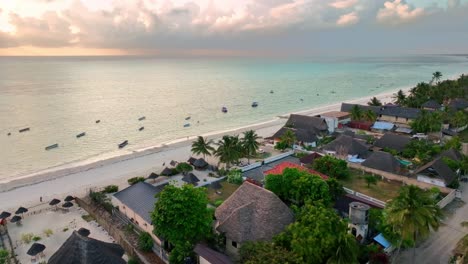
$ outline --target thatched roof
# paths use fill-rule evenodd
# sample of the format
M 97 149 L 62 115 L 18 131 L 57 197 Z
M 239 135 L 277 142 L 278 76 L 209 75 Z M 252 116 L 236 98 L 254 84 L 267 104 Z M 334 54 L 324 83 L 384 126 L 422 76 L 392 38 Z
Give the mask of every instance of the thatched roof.
M 438 178 L 444 180 L 445 184 L 447 185 L 453 182 L 453 180 L 457 177 L 456 173 L 451 170 L 448 166 L 442 159 L 442 157 L 440 157 L 415 170 L 413 174 L 417 176 L 418 175 L 424 175 L 429 177 Z
M 323 155 L 320 154 L 316 152 L 314 152 L 299 159 L 300 162 L 304 164 L 312 164 L 314 160 L 323 156 Z
M 219 181 L 214 181 L 216 182 L 212 182 L 209 187 L 213 189 L 222 189 L 222 186 Z
M 58 199 L 54 199 L 56 198 L 52 199 L 49 203 L 49 205 L 53 206 L 59 204 L 61 201 Z
M 172 174 L 172 169 L 171 169 L 167 167 L 166 167 L 162 170 L 164 171 L 161 171 L 160 175 L 167 176 L 173 175 Z
M 32 245 L 27 252 L 27 254 L 31 256 L 35 256 L 40 253 L 44 251 L 46 247 L 45 245 L 38 243 L 33 243 Z
M 402 152 L 406 146 L 410 143 L 412 139 L 409 137 L 395 134 L 391 133 L 386 133 L 379 139 L 375 141 L 374 145 L 380 148 L 386 148 L 393 149 L 399 152 Z
M 192 165 L 193 165 L 193 164 L 197 159 L 193 157 L 190 157 L 187 162 Z
M 192 184 L 195 184 L 200 181 L 193 173 L 189 173 L 185 175 L 184 175 L 182 179 L 182 181 Z
M 294 221 L 294 216 L 291 210 L 272 192 L 249 182 L 244 182 L 229 198 L 216 209 L 215 214 L 217 221 L 216 227 L 218 231 L 225 234 L 227 238 L 237 242 L 242 243 L 246 241 L 271 240 L 273 236 L 283 231 L 285 227 Z
M 427 108 L 436 110 L 441 108 L 441 104 L 438 103 L 438 102 L 434 100 L 430 100 L 426 102 L 421 105 L 423 108 Z
M 339 155 L 357 155 L 360 157 L 367 157 L 368 153 L 368 148 L 365 144 L 358 140 L 353 138 L 353 137 L 345 135 L 341 135 L 333 141 L 323 147 L 324 150 L 337 152 L 336 153 Z
M 154 179 L 153 180 L 159 177 L 159 175 L 153 172 L 146 178 L 150 179 Z
M 396 174 L 400 172 L 401 166 L 400 162 L 394 157 L 389 153 L 380 151 L 376 151 L 371 154 L 361 165 L 367 167 Z
M 15 213 L 16 214 L 22 214 L 29 211 L 28 210 L 28 209 L 24 207 L 19 207 Z
M 202 169 L 207 167 L 208 165 L 208 163 L 202 158 L 200 158 L 196 160 L 193 164 L 194 167 L 197 168 Z
M 440 154 L 441 157 L 445 157 L 456 161 L 459 161 L 463 159 L 463 155 L 458 151 L 454 149 L 450 149 L 445 151 Z
M 49 259 L 48 264 L 78 264 L 76 263 L 85 264 L 125 264 L 126 262 L 122 258 L 124 251 L 120 245 L 112 243 L 108 243 L 88 237 L 82 236 L 75 231 L 74 231 L 64 243 Z
M 421 110 L 416 108 L 412 108 L 393 106 L 387 106 L 382 109 L 380 114 L 382 115 L 398 117 L 402 118 L 415 119 L 421 114 Z
M 315 142 L 318 140 L 315 130 L 298 129 L 294 128 L 283 127 L 275 133 L 271 138 L 276 139 L 280 138 L 289 130 L 293 132 L 295 136 L 297 141 L 310 143 Z
M 323 118 L 311 116 L 292 114 L 291 114 L 285 126 L 288 127 L 298 129 L 302 129 L 312 131 L 317 133 L 321 132 L 325 132 L 328 130 L 328 126 L 326 122 Z

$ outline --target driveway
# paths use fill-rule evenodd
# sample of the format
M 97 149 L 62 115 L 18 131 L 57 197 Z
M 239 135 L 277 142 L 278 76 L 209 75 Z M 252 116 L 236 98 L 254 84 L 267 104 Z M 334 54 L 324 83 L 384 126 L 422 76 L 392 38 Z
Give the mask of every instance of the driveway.
M 460 225 L 461 222 L 468 221 L 468 183 L 460 183 L 461 185 L 459 189 L 462 191 L 462 195 L 461 200 L 465 203 L 459 202 L 458 203 L 461 207 L 457 208 L 453 208 L 454 212 L 445 219 L 443 226 L 440 227 L 437 232 L 432 233 L 429 238 L 417 247 L 415 261 L 412 260 L 413 251 L 412 249 L 404 251 L 396 263 L 408 264 L 417 263 L 426 264 L 424 263 L 433 264 L 447 264 L 458 241 L 468 233 L 468 228 Z M 458 202 L 455 201 L 448 205 L 449 208 L 454 206 Z

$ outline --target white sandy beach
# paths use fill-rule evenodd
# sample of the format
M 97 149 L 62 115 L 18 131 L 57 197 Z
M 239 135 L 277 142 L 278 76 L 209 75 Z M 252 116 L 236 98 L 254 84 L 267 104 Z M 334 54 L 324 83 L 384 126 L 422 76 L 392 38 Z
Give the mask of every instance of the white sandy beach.
M 184 138 L 163 144 L 158 146 L 150 147 L 137 151 L 130 152 L 122 156 L 86 164 L 78 163 L 73 166 L 58 167 L 29 175 L 9 181 L 0 182 L 0 209 L 9 210 L 22 206 L 28 207 L 38 203 L 41 196 L 45 202 L 53 198 L 62 198 L 68 195 L 84 196 L 88 193 L 90 188 L 94 188 L 111 184 L 115 184 L 122 187 L 127 186 L 127 179 L 136 176 L 146 176 L 151 172 L 159 173 L 163 167 L 163 163 L 168 164 L 171 160 L 184 161 L 191 157 L 190 146 L 194 138 Z M 280 128 L 287 119 L 278 117 L 270 121 L 227 131 L 218 131 L 203 135 L 211 139 L 217 139 L 226 134 L 238 134 L 253 128 L 261 138 L 270 136 Z M 341 103 L 305 110 L 297 113 L 308 115 L 314 115 L 340 109 Z M 383 103 L 392 102 L 392 96 L 396 91 L 376 95 Z M 353 103 L 366 104 L 373 95 L 368 97 L 347 101 Z M 406 92 L 410 88 L 402 90 Z

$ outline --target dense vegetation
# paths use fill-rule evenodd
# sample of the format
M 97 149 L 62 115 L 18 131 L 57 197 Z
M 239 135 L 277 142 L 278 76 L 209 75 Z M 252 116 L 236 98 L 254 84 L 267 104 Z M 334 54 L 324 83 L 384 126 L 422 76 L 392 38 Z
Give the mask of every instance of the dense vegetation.
M 337 179 L 344 179 L 348 177 L 349 177 L 349 169 L 348 169 L 346 161 L 339 159 L 329 155 L 325 155 L 325 156 L 315 160 L 313 164 L 313 169 L 326 175 Z
M 150 234 L 146 232 L 142 232 L 139 236 L 138 241 L 138 245 L 139 249 L 145 252 L 149 252 L 152 250 L 153 244 L 154 243 L 152 238 Z

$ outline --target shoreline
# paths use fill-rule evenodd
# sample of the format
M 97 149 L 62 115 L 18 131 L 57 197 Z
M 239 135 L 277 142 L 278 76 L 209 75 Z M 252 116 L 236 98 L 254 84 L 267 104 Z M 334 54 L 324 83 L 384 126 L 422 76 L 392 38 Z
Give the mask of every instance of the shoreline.
M 123 154 L 101 160 L 94 161 L 90 158 L 84 160 L 72 162 L 56 166 L 32 173 L 12 178 L 8 178 L 0 181 L 0 193 L 11 191 L 20 188 L 38 184 L 42 182 L 51 181 L 76 174 L 85 172 L 113 164 L 119 163 L 184 147 L 190 146 L 196 135 L 167 141 L 159 144 L 138 149 L 139 150 L 127 150 L 128 153 Z M 247 130 L 254 129 L 262 137 L 271 136 L 260 130 L 276 128 L 277 131 L 285 122 L 287 117 L 291 114 L 314 115 L 330 111 L 339 110 L 342 102 L 321 106 L 308 109 L 279 115 L 267 121 L 247 125 L 235 128 L 209 132 L 201 135 L 214 140 L 221 138 L 224 134 L 239 134 Z M 400 89 L 407 93 L 411 87 L 399 88 L 390 92 L 386 92 L 379 94 L 343 101 L 349 103 L 365 103 L 374 96 L 385 103 L 392 99 L 390 97 Z M 186 156 L 190 156 L 189 152 Z

